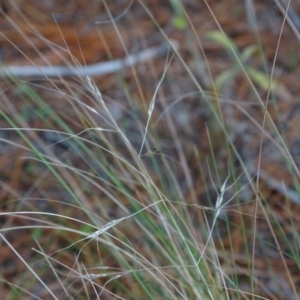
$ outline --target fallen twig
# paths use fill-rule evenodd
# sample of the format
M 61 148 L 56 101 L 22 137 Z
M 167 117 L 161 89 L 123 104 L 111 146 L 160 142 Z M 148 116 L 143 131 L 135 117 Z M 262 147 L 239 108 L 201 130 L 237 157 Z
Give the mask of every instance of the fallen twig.
M 156 47 L 152 47 L 135 54 L 131 54 L 125 58 L 83 66 L 62 66 L 58 65 L 44 66 L 31 65 L 25 66 L 6 66 L 0 67 L 0 77 L 12 77 L 10 76 L 19 77 L 55 77 L 59 76 L 63 77 L 80 76 L 88 76 L 105 75 L 111 73 L 117 72 L 123 68 L 132 66 L 140 62 L 146 61 L 150 59 L 164 54 L 170 49 L 170 45 L 166 43 Z M 174 48 L 177 44 L 172 43 Z

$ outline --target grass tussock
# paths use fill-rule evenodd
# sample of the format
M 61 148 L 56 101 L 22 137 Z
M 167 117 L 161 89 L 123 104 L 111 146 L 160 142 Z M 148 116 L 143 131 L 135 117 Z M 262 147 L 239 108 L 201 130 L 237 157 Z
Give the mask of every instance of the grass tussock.
M 2 52 L 0 114 L 0 175 L 1 223 L 0 294 L 10 299 L 299 299 L 299 164 L 298 137 L 299 119 L 297 77 L 298 65 L 296 13 L 300 8 L 298 4 L 290 2 L 285 6 L 276 1 L 264 4 L 231 0 L 221 1 L 169 1 L 159 5 L 155 0 L 130 2 L 122 5 L 103 1 L 56 3 L 47 7 L 33 0 L 4 2 L 1 7 L 1 36 Z M 103 72 L 105 66 L 114 66 L 107 72 Z M 97 64 L 96 72 L 88 71 Z

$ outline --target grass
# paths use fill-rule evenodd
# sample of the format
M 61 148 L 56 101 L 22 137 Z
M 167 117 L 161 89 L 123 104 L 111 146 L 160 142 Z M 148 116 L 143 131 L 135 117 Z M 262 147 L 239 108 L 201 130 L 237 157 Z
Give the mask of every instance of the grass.
M 262 43 L 258 27 L 246 32 L 250 45 L 239 45 L 239 40 L 230 39 L 219 10 L 222 4 L 201 2 L 205 10 L 204 19 L 210 26 L 203 35 L 192 2 L 182 6 L 178 1 L 171 2 L 177 15 L 188 23 L 181 28 L 172 23 L 164 25 L 160 17 L 163 11 L 172 16 L 172 8 L 166 4 L 157 9 L 151 2 L 139 1 L 123 8 L 102 1 L 107 27 L 95 28 L 95 37 L 105 51 L 104 56 L 113 59 L 115 41 L 127 56 L 146 41 L 138 39 L 139 31 L 133 31 L 133 45 L 127 32 L 121 29 L 129 24 L 151 24 L 152 28 L 147 34 L 170 44 L 168 54 L 103 77 L 47 78 L 3 78 L 0 109 L 1 121 L 1 217 L 2 227 L 0 234 L 4 259 L 1 263 L 1 293 L 8 299 L 298 299 L 297 276 L 299 269 L 299 174 L 297 153 L 294 149 L 298 123 L 296 105 L 292 100 L 287 104 L 282 98 L 288 95 L 289 84 L 275 71 L 286 66 L 280 55 L 280 47 L 289 31 L 284 26 L 277 37 L 272 59 Z M 51 60 L 68 65 L 87 62 L 89 52 L 84 35 L 67 35 L 63 25 L 57 24 L 61 44 L 55 44 L 40 35 L 35 29 L 34 11 L 21 12 L 15 5 L 1 17 L 12 26 L 5 34 L 7 52 L 22 49 L 21 58 L 28 57 L 32 61 L 37 58 L 49 65 L 55 65 Z M 242 5 L 228 0 L 228 12 L 233 4 L 238 17 L 230 16 L 240 23 L 246 21 Z M 67 39 L 75 39 L 80 50 L 78 56 L 74 55 Z M 171 38 L 169 24 L 175 33 L 180 32 L 178 49 Z M 252 7 L 258 23 L 261 7 Z M 287 14 L 283 13 L 280 21 L 285 24 Z M 101 11 L 96 2 L 90 6 Z M 115 18 L 116 13 L 126 20 Z M 85 7 L 87 14 L 92 7 Z M 15 39 L 14 32 L 21 35 Z M 29 27 L 24 29 L 22 21 Z

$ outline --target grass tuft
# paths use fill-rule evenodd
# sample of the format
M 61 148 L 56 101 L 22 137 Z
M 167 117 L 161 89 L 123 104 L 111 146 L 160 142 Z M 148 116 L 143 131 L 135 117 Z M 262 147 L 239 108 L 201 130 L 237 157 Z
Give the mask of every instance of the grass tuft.
M 275 0 L 273 21 L 279 22 L 274 34 L 263 19 L 269 4 L 242 3 L 234 0 L 218 1 L 170 1 L 159 5 L 153 0 L 130 2 L 124 6 L 104 1 L 85 4 L 71 3 L 73 15 L 58 3 L 52 8 L 41 7 L 33 0 L 18 3 L 12 2 L 1 9 L 3 64 L 0 68 L 1 84 L 0 109 L 0 148 L 1 250 L 0 294 L 7 299 L 271 299 L 299 299 L 299 159 L 298 150 L 299 106 L 295 100 L 297 93 L 297 50 L 290 61 L 281 47 L 293 51 L 294 39 L 289 37 L 295 32 L 293 11 L 299 9 L 295 3 L 285 7 Z

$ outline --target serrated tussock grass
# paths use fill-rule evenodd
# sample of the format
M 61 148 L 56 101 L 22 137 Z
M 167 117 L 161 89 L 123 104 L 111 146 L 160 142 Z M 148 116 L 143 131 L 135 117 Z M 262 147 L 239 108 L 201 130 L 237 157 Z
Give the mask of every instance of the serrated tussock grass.
M 13 51 L 20 52 L 30 65 L 36 65 L 34 58 L 58 71 L 51 59 L 78 71 L 75 77 L 49 76 L 40 68 L 41 76 L 14 77 L 2 72 L 0 113 L 1 117 L 0 151 L 3 158 L 1 165 L 1 215 L 3 224 L 0 235 L 7 262 L 2 262 L 1 287 L 7 299 L 286 299 L 299 299 L 296 275 L 299 270 L 299 240 L 297 215 L 299 208 L 299 175 L 297 155 L 292 148 L 294 137 L 289 130 L 292 126 L 285 117 L 294 106 L 282 105 L 282 97 L 288 93 L 274 70 L 283 66 L 277 60 L 287 18 L 286 9 L 281 15 L 281 25 L 273 60 L 266 56 L 260 37 L 260 30 L 240 11 L 255 37 L 249 46 L 242 49 L 228 34 L 218 15 L 218 3 L 202 1 L 206 20 L 215 26 L 202 35 L 190 6 L 185 7 L 180 1 L 172 1 L 172 7 L 184 22 L 184 26 L 170 25 L 186 43 L 177 42 L 162 24 L 150 2 L 138 1 L 128 6 L 116 21 L 112 14 L 115 8 L 102 1 L 103 8 L 109 21 L 109 34 L 93 27 L 107 59 L 114 61 L 114 52 L 111 40 L 113 31 L 125 57 L 131 57 L 120 71 L 109 75 L 91 76 L 86 72 L 84 47 L 76 37 L 82 57 L 73 55 L 62 25 L 56 24 L 62 44 L 55 43 L 39 34 L 39 30 L 16 5 L 8 12 L 2 11 L 2 18 L 12 27 L 4 36 Z M 122 15 L 134 22 L 142 22 L 131 13 L 132 8 L 142 11 L 159 35 L 163 50 L 146 60 L 133 62 L 132 56 L 140 45 L 148 47 L 146 41 L 135 37 L 135 47 L 131 48 L 128 33 L 122 29 Z M 259 9 L 248 2 L 248 18 L 259 18 Z M 9 264 L 18 264 L 18 271 L 9 272 Z M 245 100 L 237 98 L 241 90 L 247 91 Z M 25 30 L 16 16 L 29 26 Z M 17 32 L 22 43 L 10 33 Z

